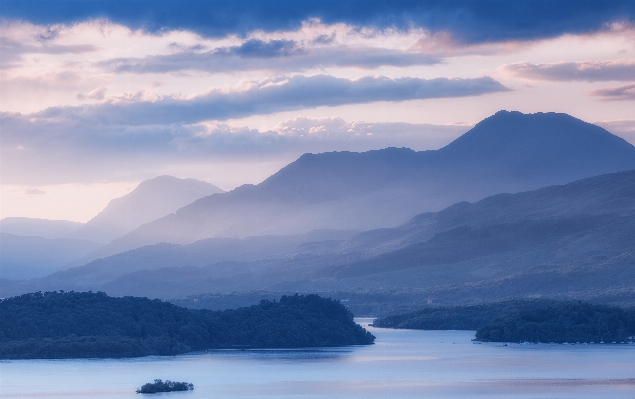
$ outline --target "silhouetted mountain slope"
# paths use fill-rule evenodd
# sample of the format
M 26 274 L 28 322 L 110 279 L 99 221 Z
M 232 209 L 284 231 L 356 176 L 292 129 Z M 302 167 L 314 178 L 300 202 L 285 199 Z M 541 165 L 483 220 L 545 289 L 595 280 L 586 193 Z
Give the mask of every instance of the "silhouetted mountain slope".
M 370 255 L 388 252 L 404 247 L 410 244 L 427 241 L 436 234 L 461 227 L 478 228 L 482 226 L 512 224 L 527 220 L 541 220 L 541 223 L 556 223 L 557 219 L 565 220 L 569 218 L 589 217 L 595 215 L 627 216 L 635 214 L 635 170 L 580 180 L 569 184 L 551 186 L 536 190 L 514 194 L 502 194 L 491 196 L 475 203 L 461 202 L 451 206 L 439 212 L 418 215 L 402 225 L 395 228 L 389 228 L 367 231 L 357 235 L 343 244 L 340 250 L 348 252 L 361 251 Z
M 553 244 L 562 245 L 562 240 L 574 240 L 583 236 L 592 230 L 613 221 L 613 219 L 598 217 L 579 217 L 532 221 L 527 221 L 478 227 L 461 226 L 435 235 L 425 242 L 412 244 L 402 249 L 342 267 L 333 267 L 332 276 L 339 278 L 359 276 L 423 266 L 435 266 L 456 263 L 486 256 L 511 252 L 517 252 L 523 249 L 531 251 L 537 248 L 545 249 Z
M 479 123 L 469 132 L 440 150 L 417 152 L 407 149 L 392 148 L 362 153 L 342 152 L 304 155 L 257 186 L 246 185 L 227 193 L 203 198 L 170 215 L 142 226 L 135 231 L 111 243 L 104 251 L 113 254 L 129 249 L 159 242 L 188 243 L 211 237 L 281 234 L 295 234 L 317 229 L 355 229 L 366 230 L 397 225 L 422 212 L 439 210 L 459 201 L 475 201 L 492 194 L 521 191 L 607 173 L 635 169 L 635 147 L 601 128 L 581 121 L 565 114 L 543 113 L 527 115 L 516 112 L 501 111 Z
M 635 170 L 585 179 L 573 183 L 510 195 L 493 196 L 473 204 L 462 202 L 437 213 L 420 215 L 398 229 L 383 229 L 380 234 L 386 239 L 404 244 L 418 239 L 422 241 L 367 259 L 324 269 L 317 275 L 331 278 L 330 289 L 344 289 L 352 287 L 378 288 L 388 286 L 424 289 L 435 300 L 447 301 L 492 300 L 510 297 L 532 295 L 600 297 L 629 295 L 635 298 L 635 239 Z M 374 243 L 378 234 L 367 232 L 352 239 L 361 248 L 364 236 L 370 236 L 367 242 Z
M 123 276 L 103 286 L 106 291 L 122 295 L 134 292 L 159 296 L 168 294 L 173 297 L 201 292 L 231 292 L 257 289 L 311 291 L 401 289 L 412 289 L 436 302 L 473 302 L 540 295 L 562 298 L 635 297 L 635 210 L 635 170 L 585 179 L 565 185 L 548 187 L 528 192 L 492 196 L 475 203 L 459 203 L 440 212 L 419 215 L 401 227 L 361 233 L 337 246 L 332 253 L 324 255 L 308 255 L 263 262 L 227 263 L 188 269 L 173 268 L 139 272 Z M 401 248 L 375 256 L 367 256 L 386 247 L 385 242 Z
M 207 266 L 214 263 L 226 261 L 241 262 L 253 261 L 265 258 L 293 256 L 299 252 L 308 253 L 323 251 L 320 244 L 327 237 L 336 238 L 335 243 L 325 244 L 330 248 L 354 235 L 354 231 L 330 231 L 316 231 L 301 235 L 289 236 L 268 236 L 240 238 L 214 238 L 202 240 L 186 245 L 162 243 L 143 247 L 89 262 L 85 265 L 68 269 L 49 276 L 47 280 L 52 281 L 56 280 L 90 287 L 94 287 L 130 273 L 143 270 L 154 270 L 164 268 L 178 268 L 186 266 Z M 303 249 L 297 249 L 301 244 L 313 242 L 313 246 Z
M 65 238 L 47 239 L 42 237 L 22 236 L 0 233 L 0 278 L 19 279 L 27 279 L 46 276 L 47 275 L 66 268 L 68 263 L 83 256 L 101 246 L 101 244 L 87 240 L 69 239 Z
M 214 185 L 193 179 L 181 179 L 170 176 L 162 176 L 144 181 L 130 193 L 122 197 L 112 200 L 105 209 L 87 223 L 77 232 L 76 236 L 102 242 L 109 242 L 114 239 L 128 233 L 143 224 L 165 216 L 188 204 L 200 198 L 223 191 Z
M 633 155 L 633 147 L 621 138 L 610 134 L 602 128 L 564 114 L 550 113 L 526 114 L 501 111 L 477 124 L 474 128 L 438 152 L 439 156 L 451 162 L 457 170 L 467 167 L 480 167 L 479 172 L 484 174 L 497 173 L 502 177 L 524 181 L 535 180 L 539 185 L 558 184 L 597 175 L 632 169 Z
M 50 239 L 63 238 L 73 238 L 78 230 L 83 226 L 83 223 L 61 220 L 50 220 L 34 218 L 18 217 L 8 217 L 0 220 L 0 233 L 4 233 L 21 236 L 28 236 L 41 237 Z

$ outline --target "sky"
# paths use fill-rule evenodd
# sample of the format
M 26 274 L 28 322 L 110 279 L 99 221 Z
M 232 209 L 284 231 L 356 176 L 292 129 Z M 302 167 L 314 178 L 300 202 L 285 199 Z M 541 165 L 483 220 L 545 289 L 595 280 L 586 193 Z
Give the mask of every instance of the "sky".
M 526 112 L 562 112 L 601 126 L 635 144 L 635 1 L 541 0 L 318 1 L 112 0 L 1 0 L 0 11 L 0 217 L 31 217 L 87 222 L 112 199 L 127 194 L 145 179 L 166 175 L 203 180 L 229 190 L 246 183 L 257 184 L 305 152 L 356 151 L 395 147 L 429 150 L 444 147 L 481 120 L 502 109 Z

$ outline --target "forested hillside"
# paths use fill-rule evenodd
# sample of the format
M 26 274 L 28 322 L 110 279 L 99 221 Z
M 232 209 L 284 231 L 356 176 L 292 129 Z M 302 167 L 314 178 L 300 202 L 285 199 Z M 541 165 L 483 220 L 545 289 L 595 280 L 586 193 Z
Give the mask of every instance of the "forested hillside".
M 375 337 L 353 321 L 353 314 L 338 302 L 315 295 L 284 296 L 278 301 L 261 301 L 259 305 L 225 311 L 191 310 L 158 300 L 134 297 L 114 298 L 102 293 L 83 292 L 37 292 L 3 300 L 0 304 L 0 358 L 8 359 L 29 358 L 77 358 L 134 357 L 152 355 L 172 355 L 218 348 L 274 348 L 317 347 L 372 344 Z
M 415 312 L 388 316 L 377 319 L 373 322 L 374 327 L 409 329 L 436 330 L 476 330 L 476 340 L 495 342 L 525 342 L 562 343 L 566 342 L 605 343 L 629 342 L 635 340 L 635 309 L 604 305 L 597 305 L 580 302 L 563 302 L 544 300 L 510 301 L 470 306 L 440 307 L 423 309 Z
M 566 343 L 618 343 L 631 342 L 635 340 L 635 311 L 631 309 L 625 310 L 614 306 L 594 305 L 586 303 L 575 303 L 529 309 L 500 318 L 480 328 L 476 334 L 476 340 L 499 342 L 519 342 Z

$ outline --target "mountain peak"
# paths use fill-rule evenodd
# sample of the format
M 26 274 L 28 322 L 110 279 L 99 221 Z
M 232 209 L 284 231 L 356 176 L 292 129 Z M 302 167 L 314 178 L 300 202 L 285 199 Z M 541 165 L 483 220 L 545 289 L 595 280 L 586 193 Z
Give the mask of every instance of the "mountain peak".
M 558 175 L 567 175 L 558 182 L 578 180 L 579 178 L 635 168 L 635 147 L 621 138 L 612 134 L 601 127 L 585 122 L 567 114 L 550 112 L 546 113 L 523 114 L 517 111 L 500 111 L 478 123 L 475 127 L 439 151 L 447 161 L 463 165 L 468 163 L 483 162 L 499 168 L 508 169 L 511 178 L 521 176 L 544 176 L 549 171 L 560 171 Z
M 548 144 L 587 145 L 592 142 L 603 146 L 621 146 L 625 148 L 634 148 L 629 143 L 598 126 L 588 123 L 564 113 L 542 112 L 531 114 L 524 114 L 518 111 L 508 111 L 502 110 L 476 124 L 472 129 L 444 148 L 450 148 L 472 146 L 477 145 L 481 149 L 487 146 L 498 149 L 503 145 L 509 145 L 513 143 L 517 145 L 542 145 L 542 150 Z
M 126 195 L 112 200 L 105 209 L 92 219 L 78 232 L 78 236 L 85 238 L 90 238 L 97 241 L 106 242 L 132 231 L 143 224 L 162 217 L 174 212 L 178 209 L 208 195 L 224 192 L 221 189 L 209 183 L 193 179 L 182 179 L 167 175 L 163 175 L 143 181 L 132 191 Z

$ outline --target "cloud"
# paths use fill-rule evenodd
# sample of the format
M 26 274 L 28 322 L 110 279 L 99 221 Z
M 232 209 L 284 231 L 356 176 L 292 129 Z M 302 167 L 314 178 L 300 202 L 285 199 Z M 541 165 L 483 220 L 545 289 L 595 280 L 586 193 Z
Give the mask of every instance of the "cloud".
M 46 194 L 46 192 L 42 190 L 35 188 L 30 188 L 32 189 L 27 189 L 25 192 L 26 195 L 41 195 Z
M 332 32 L 330 35 L 322 34 L 317 36 L 311 40 L 311 44 L 324 45 L 332 44 L 335 40 L 336 36 L 336 32 Z
M 311 118 L 299 117 L 281 122 L 270 130 L 261 131 L 244 126 L 233 126 L 218 122 L 208 122 L 196 125 L 106 126 L 83 121 L 64 119 L 37 119 L 27 115 L 4 113 L 0 115 L 0 138 L 3 144 L 0 148 L 0 159 L 3 184 L 41 185 L 77 182 L 88 183 L 104 180 L 119 181 L 142 179 L 178 170 L 188 170 L 187 174 L 203 177 L 206 173 L 224 163 L 275 164 L 279 167 L 306 152 L 343 151 L 363 151 L 394 146 L 420 150 L 440 148 L 468 130 L 470 126 L 396 123 L 378 123 L 358 121 L 348 122 L 340 118 Z M 237 183 L 244 182 L 244 177 L 236 177 Z
M 31 44 L 25 44 L 15 40 L 5 37 L 0 37 L 0 53 L 3 55 L 0 58 L 0 65 L 4 68 L 9 68 L 17 66 L 16 63 L 22 60 L 22 56 L 26 54 L 79 54 L 96 51 L 97 47 L 90 44 L 71 44 L 67 45 L 50 43 L 46 40 L 40 40 L 41 43 L 37 45 Z
M 285 77 L 253 82 L 244 87 L 225 90 L 215 89 L 205 94 L 188 99 L 183 99 L 172 97 L 163 97 L 155 101 L 137 101 L 144 93 L 132 96 L 132 101 L 109 102 L 96 105 L 87 105 L 79 107 L 53 107 L 30 115 L 34 118 L 52 119 L 65 118 L 71 120 L 89 121 L 94 124 L 105 125 L 111 124 L 136 126 L 145 125 L 192 124 L 208 120 L 219 120 L 326 106 L 335 106 L 349 104 L 359 104 L 383 101 L 402 101 L 420 99 L 443 98 L 474 96 L 510 90 L 490 77 L 466 79 L 456 78 L 437 78 L 433 79 L 409 78 L 391 78 L 380 76 L 369 76 L 354 80 L 326 75 L 303 76 L 297 75 L 292 77 Z
M 241 56 L 254 57 L 260 57 L 267 58 L 271 57 L 290 56 L 299 53 L 303 51 L 294 40 L 273 40 L 265 41 L 258 39 L 250 39 L 238 46 L 233 46 L 224 50 L 229 54 L 233 54 Z
M 53 104 L 66 103 L 78 103 L 77 100 L 83 101 L 88 100 L 92 102 L 100 100 L 100 94 L 105 96 L 105 87 L 108 83 L 105 76 L 90 76 L 82 75 L 80 70 L 77 68 L 42 74 L 43 75 L 27 74 L 21 76 L 9 77 L 0 75 L 0 86 L 1 90 L 0 97 L 6 99 L 2 104 L 3 111 L 26 112 L 41 109 L 51 103 L 46 101 L 51 99 Z M 46 69 L 55 70 L 59 68 L 49 67 Z
M 107 90 L 107 87 L 103 86 L 95 89 L 86 94 L 78 93 L 76 97 L 79 100 L 95 100 L 99 101 L 104 99 L 105 98 L 105 94 Z
M 630 84 L 617 87 L 599 89 L 589 92 L 589 95 L 594 96 L 601 97 L 602 100 L 612 100 L 616 101 L 631 100 L 635 100 L 635 84 Z
M 301 71 L 318 68 L 339 67 L 355 67 L 369 69 L 385 66 L 396 66 L 401 67 L 417 65 L 430 65 L 439 63 L 441 59 L 421 52 L 361 46 L 348 46 L 340 45 L 324 47 L 306 47 L 293 40 L 268 40 L 251 39 L 238 46 L 222 47 L 203 53 L 191 51 L 186 51 L 165 55 L 154 55 L 141 58 L 117 58 L 100 62 L 96 65 L 114 73 L 130 72 L 135 73 L 162 73 L 186 70 L 204 71 L 209 73 L 260 70 L 291 71 Z
M 471 55 L 488 55 L 513 53 L 528 48 L 531 44 L 530 42 L 518 40 L 512 40 L 492 42 L 471 43 L 460 40 L 447 31 L 437 32 L 433 33 L 428 31 L 418 40 L 415 46 L 419 51 L 432 56 L 443 57 L 451 57 Z
M 461 42 L 478 43 L 517 40 L 533 40 L 560 36 L 567 33 L 582 34 L 603 30 L 614 22 L 635 22 L 635 3 L 629 0 L 577 1 L 555 0 L 520 0 L 512 1 L 490 0 L 430 0 L 408 1 L 380 0 L 373 1 L 361 0 L 272 0 L 268 1 L 250 0 L 216 1 L 200 0 L 158 1 L 152 0 L 93 0 L 89 1 L 73 0 L 41 1 L 36 6 L 22 0 L 2 0 L 2 18 L 24 20 L 40 24 L 72 24 L 90 19 L 105 18 L 128 27 L 159 33 L 169 30 L 189 30 L 204 36 L 217 37 L 246 34 L 255 31 L 272 32 L 299 28 L 302 22 L 316 17 L 327 24 L 341 23 L 373 29 L 407 29 L 419 27 L 435 32 L 448 31 Z
M 526 62 L 502 65 L 501 70 L 523 78 L 534 80 L 559 81 L 585 81 L 589 82 L 602 81 L 631 81 L 635 80 L 635 60 L 625 59 L 620 60 L 587 62 L 563 62 L 544 64 L 534 64 Z

